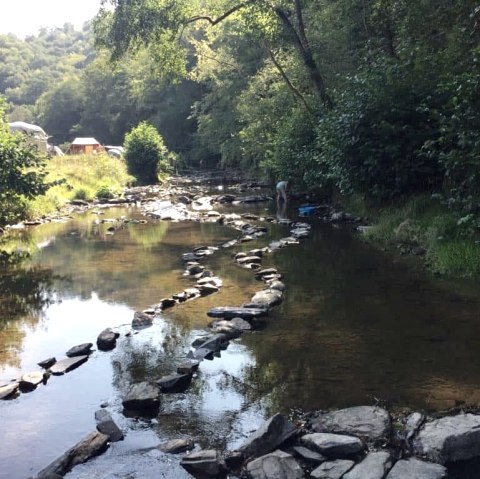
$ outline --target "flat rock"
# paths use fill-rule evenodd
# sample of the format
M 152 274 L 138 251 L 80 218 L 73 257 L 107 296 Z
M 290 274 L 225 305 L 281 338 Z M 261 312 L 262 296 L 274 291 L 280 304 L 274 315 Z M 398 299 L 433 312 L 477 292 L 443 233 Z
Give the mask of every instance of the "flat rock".
M 327 458 L 321 454 L 302 446 L 296 446 L 292 449 L 299 457 L 311 464 L 317 465 L 323 462 L 327 461 Z
M 135 384 L 131 386 L 122 402 L 125 409 L 134 410 L 141 410 L 148 409 L 146 410 L 156 409 L 159 407 L 160 399 L 159 401 L 160 392 L 158 388 L 146 382 L 140 382 L 142 383 Z
M 2 386 L 0 386 L 0 400 L 5 399 L 6 399 L 11 396 L 17 392 L 19 387 L 19 383 L 17 382 L 13 382 L 13 383 Z
M 117 442 L 124 439 L 124 435 L 123 433 L 114 421 L 109 412 L 105 409 L 100 409 L 95 412 L 95 418 L 97 425 L 97 430 L 103 434 L 108 436 L 110 442 Z
M 95 431 L 78 443 L 37 474 L 37 479 L 45 479 L 53 474 L 57 474 L 63 476 L 75 466 L 75 465 L 80 464 L 101 453 L 107 449 L 109 440 L 108 436 L 97 431 Z
M 134 313 L 134 317 L 132 321 L 132 327 L 135 328 L 144 328 L 152 325 L 153 323 L 153 316 L 147 314 L 140 311 L 138 311 Z
M 166 453 L 175 454 L 182 453 L 190 450 L 194 448 L 194 442 L 190 439 L 175 439 L 168 441 L 161 444 L 158 447 L 161 451 Z
M 301 479 L 304 477 L 304 473 L 302 469 L 293 457 L 289 454 L 280 450 L 278 450 L 258 458 L 248 463 L 246 468 L 248 476 L 252 479 Z
M 55 357 L 51 357 L 51 358 L 46 359 L 37 363 L 38 365 L 39 366 L 45 369 L 47 369 L 51 367 L 56 362 L 56 358 Z
M 303 436 L 300 441 L 305 445 L 316 450 L 322 454 L 324 454 L 330 457 L 341 458 L 356 454 L 364 449 L 364 444 L 359 438 L 345 435 L 326 433 L 314 433 Z
M 79 345 L 78 345 L 71 348 L 66 352 L 66 357 L 71 357 L 87 355 L 91 354 L 91 349 L 93 345 L 93 343 L 84 343 Z
M 205 283 L 207 284 L 198 285 L 198 288 L 201 295 L 204 296 L 211 294 L 212 294 L 219 291 L 219 288 L 213 284 L 209 283 Z
M 257 256 L 246 256 L 244 257 L 236 258 L 236 262 L 240 264 L 259 263 L 261 263 L 262 260 L 261 257 Z
M 226 338 L 231 339 L 238 337 L 243 333 L 243 330 L 237 328 L 231 321 L 225 320 L 216 320 L 211 323 L 211 328 L 213 332 L 222 334 L 226 336 Z
M 96 341 L 98 349 L 104 351 L 108 351 L 114 349 L 116 345 L 116 341 L 119 336 L 119 332 L 114 332 L 111 328 L 107 328 L 99 334 Z
M 192 374 L 173 374 L 162 377 L 157 383 L 162 393 L 175 393 L 184 392 L 190 386 L 192 378 Z
M 22 392 L 31 391 L 35 389 L 39 384 L 46 381 L 46 373 L 43 371 L 34 371 L 36 372 L 27 373 L 22 376 L 19 382 L 19 387 Z
M 443 464 L 452 461 L 452 462 L 466 460 L 480 456 L 480 415 L 465 414 L 455 416 L 445 417 L 425 424 L 413 442 L 414 449 L 417 454 L 425 457 L 429 460 Z
M 195 477 L 217 477 L 220 475 L 225 473 L 226 467 L 223 456 L 217 450 L 205 450 L 192 453 L 183 457 L 180 464 L 184 469 Z
M 258 279 L 259 278 L 261 278 L 266 275 L 269 275 L 278 273 L 277 269 L 275 268 L 265 268 L 261 270 L 260 270 L 255 273 L 255 277 Z
M 202 337 L 198 338 L 192 343 L 192 347 L 196 348 L 200 348 L 207 349 L 213 351 L 217 351 L 225 347 L 228 343 L 228 338 L 225 334 L 220 333 L 210 336 Z
M 190 350 L 187 354 L 187 358 L 197 360 L 202 360 L 206 359 L 208 360 L 212 360 L 214 356 L 214 351 L 213 351 L 209 349 L 201 348 L 197 348 L 199 349 Z
M 383 408 L 372 406 L 359 406 L 350 408 L 334 411 L 318 416 L 313 422 L 312 426 L 315 431 L 320 432 L 326 432 L 342 434 L 354 435 L 370 441 L 374 441 L 383 438 L 389 434 L 391 427 L 391 421 L 389 413 Z
M 87 361 L 89 357 L 87 354 L 83 356 L 77 356 L 69 358 L 66 358 L 56 362 L 50 369 L 50 372 L 54 375 L 62 375 L 78 367 Z
M 267 316 L 269 311 L 263 308 L 254 308 L 232 307 L 217 307 L 209 310 L 207 314 L 209 317 L 230 319 L 232 318 L 239 317 L 245 320 L 251 320 L 262 317 Z
M 423 461 L 416 458 L 410 458 L 405 460 L 401 460 L 397 462 L 386 477 L 386 479 L 442 479 L 447 477 L 447 469 L 443 466 L 439 464 L 436 464 Z
M 294 424 L 281 414 L 276 414 L 269 419 L 253 434 L 245 442 L 238 450 L 246 457 L 259 457 L 269 453 L 276 449 L 284 442 L 293 436 L 297 433 L 297 429 Z
M 387 451 L 381 451 L 377 452 L 371 452 L 358 464 L 346 474 L 343 477 L 343 479 L 384 479 L 387 473 L 391 469 L 393 462 L 392 455 Z
M 355 463 L 350 460 L 337 460 L 333 461 L 328 461 L 323 463 L 315 469 L 310 473 L 310 477 L 316 479 L 339 479 L 343 477 L 345 473 L 349 471 L 353 467 Z
M 244 304 L 244 307 L 251 308 L 269 308 L 277 305 L 281 303 L 283 299 L 283 293 L 280 291 L 272 289 L 268 289 L 257 292 L 251 299 L 249 303 Z

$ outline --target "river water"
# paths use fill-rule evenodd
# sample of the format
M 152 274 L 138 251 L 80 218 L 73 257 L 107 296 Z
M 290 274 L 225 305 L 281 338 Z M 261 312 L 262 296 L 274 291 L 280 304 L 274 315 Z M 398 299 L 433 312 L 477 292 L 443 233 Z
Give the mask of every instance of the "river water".
M 187 393 L 163 396 L 159 416 L 152 419 L 126 418 L 122 413 L 121 399 L 131 383 L 156 379 L 173 372 L 188 352 L 190 343 L 208 327 L 207 309 L 216 306 L 239 306 L 262 287 L 250 271 L 234 265 L 231 252 L 259 247 L 288 234 L 287 226 L 270 224 L 268 235 L 251 243 L 218 252 L 202 262 L 225 282 L 221 292 L 180 305 L 157 316 L 152 327 L 127 337 L 133 314 L 192 284 L 183 274 L 181 254 L 201 245 L 219 245 L 239 235 L 237 231 L 212 223 L 150 221 L 146 224 L 126 224 L 110 235 L 109 224 L 95 224 L 99 217 L 91 211 L 68 222 L 45 225 L 22 233 L 24 241 L 40 246 L 38 252 L 29 263 L 0 275 L 0 384 L 4 384 L 26 372 L 38 370 L 37 362 L 50 357 L 62 358 L 72 345 L 94 341 L 103 328 L 112 327 L 122 334 L 113 352 L 95 351 L 85 365 L 63 376 L 55 376 L 32 392 L 0 403 L 0 478 L 29 478 L 95 429 L 94 413 L 103 402 L 127 436 L 103 455 L 67 474 L 67 478 L 184 478 L 191 477 L 178 466 L 178 458 L 161 454 L 155 447 L 164 440 L 192 436 L 201 447 L 234 448 L 269 415 L 377 403 L 398 409 L 407 407 L 434 412 L 458 406 L 480 404 L 480 284 L 468 281 L 449 281 L 430 276 L 415 259 L 407 259 L 377 250 L 364 243 L 350 227 L 333 227 L 312 220 L 312 237 L 266 256 L 264 266 L 276 266 L 284 275 L 287 288 L 284 302 L 274 310 L 263 329 L 248 333 L 231 343 L 218 359 L 203 362 Z M 139 217 L 135 209 L 106 211 L 106 217 Z M 249 206 L 249 211 L 264 214 L 272 213 L 272 205 Z M 228 211 L 243 212 L 247 207 L 239 206 Z M 294 209 L 288 215 L 296 220 Z

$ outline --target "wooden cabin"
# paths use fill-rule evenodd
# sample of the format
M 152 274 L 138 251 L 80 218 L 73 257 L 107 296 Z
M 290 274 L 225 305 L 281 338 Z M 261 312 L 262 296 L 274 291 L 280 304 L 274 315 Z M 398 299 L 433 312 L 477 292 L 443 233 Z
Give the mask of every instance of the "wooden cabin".
M 95 138 L 91 137 L 77 137 L 70 145 L 67 151 L 67 154 L 87 154 L 85 155 L 100 153 L 105 151 L 103 147 Z

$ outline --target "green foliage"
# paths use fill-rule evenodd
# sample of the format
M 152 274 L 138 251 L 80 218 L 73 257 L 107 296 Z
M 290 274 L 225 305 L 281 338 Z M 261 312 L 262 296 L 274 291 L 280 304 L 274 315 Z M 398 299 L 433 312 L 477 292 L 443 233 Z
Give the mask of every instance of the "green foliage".
M 36 147 L 28 143 L 27 138 L 22 134 L 11 134 L 5 118 L 3 101 L 0 97 L 0 226 L 23 217 L 25 206 L 25 199 L 32 198 L 45 192 L 48 186 L 45 182 L 45 164 L 46 158 L 40 153 Z
M 159 173 L 165 173 L 170 170 L 170 166 L 168 162 L 168 151 L 164 144 L 163 139 L 156 129 L 147 122 L 142 122 L 130 131 L 125 137 L 125 158 L 127 162 L 129 173 L 136 177 L 141 184 L 155 183 L 158 179 Z

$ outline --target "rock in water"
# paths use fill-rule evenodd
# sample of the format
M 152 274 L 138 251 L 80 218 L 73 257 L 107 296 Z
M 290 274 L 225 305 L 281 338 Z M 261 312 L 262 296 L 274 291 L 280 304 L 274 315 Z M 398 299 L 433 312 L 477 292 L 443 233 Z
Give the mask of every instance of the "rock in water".
M 122 402 L 125 409 L 130 410 L 135 410 L 139 411 L 146 410 L 155 410 L 159 408 L 160 400 L 160 392 L 158 388 L 146 382 L 142 382 L 137 384 L 132 385 Z
M 46 373 L 43 371 L 35 371 L 37 372 L 28 373 L 23 375 L 19 383 L 19 386 L 22 392 L 32 391 L 41 383 L 45 381 L 46 383 Z
M 116 442 L 124 439 L 124 434 L 113 420 L 109 412 L 104 409 L 100 409 L 95 412 L 95 419 L 97 423 L 97 430 L 103 434 L 108 436 L 110 442 Z
M 238 450 L 246 457 L 259 457 L 269 453 L 276 449 L 284 442 L 293 436 L 297 433 L 297 429 L 294 424 L 282 415 L 277 413 L 268 420 L 251 436 L 247 440 Z
M 93 345 L 92 343 L 84 343 L 79 345 L 78 345 L 71 348 L 66 352 L 66 357 L 71 357 L 82 356 L 91 354 L 91 349 Z
M 268 315 L 268 309 L 258 308 L 250 308 L 228 307 L 217 307 L 209 310 L 207 313 L 208 317 L 231 319 L 237 317 L 247 320 L 252 320 L 258 318 L 263 317 Z
M 105 330 L 101 332 L 97 338 L 97 345 L 98 349 L 104 351 L 108 351 L 115 348 L 117 338 L 119 337 L 119 333 L 115 332 L 110 328 L 106 328 Z
M 50 369 L 51 373 L 54 375 L 61 375 L 74 369 L 78 367 L 87 361 L 89 357 L 87 354 L 83 356 L 77 356 L 70 358 L 66 358 L 56 362 Z
M 153 316 L 145 314 L 145 313 L 138 311 L 134 313 L 134 317 L 132 321 L 132 327 L 135 328 L 144 328 L 152 325 L 153 323 Z
M 194 448 L 194 442 L 190 439 L 174 439 L 163 443 L 158 446 L 161 451 L 166 453 L 175 454 L 182 453 L 190 450 Z
M 45 369 L 47 369 L 54 365 L 56 361 L 56 359 L 55 357 L 51 357 L 51 358 L 46 359 L 37 363 L 38 365 L 39 366 Z
M 17 391 L 19 387 L 19 383 L 17 382 L 13 382 L 15 383 L 7 384 L 9 385 L 0 386 L 0 400 L 9 398 L 9 397 L 14 395 Z
M 70 449 L 44 469 L 37 474 L 37 479 L 46 479 L 55 474 L 63 476 L 75 466 L 75 465 L 83 463 L 106 450 L 108 447 L 108 436 L 96 431 L 95 431 Z
M 192 379 L 192 375 L 188 374 L 173 374 L 163 377 L 157 381 L 157 385 L 159 386 L 162 393 L 178 393 L 186 391 L 190 385 Z
M 275 306 L 281 303 L 283 298 L 283 294 L 280 290 L 268 289 L 257 292 L 252 298 L 250 302 L 244 305 L 244 307 L 249 308 L 260 308 L 267 309 L 271 307 Z
M 225 473 L 226 467 L 224 459 L 218 451 L 214 450 L 202 450 L 204 451 L 195 452 L 183 457 L 180 463 L 182 467 L 195 477 L 217 477 Z

